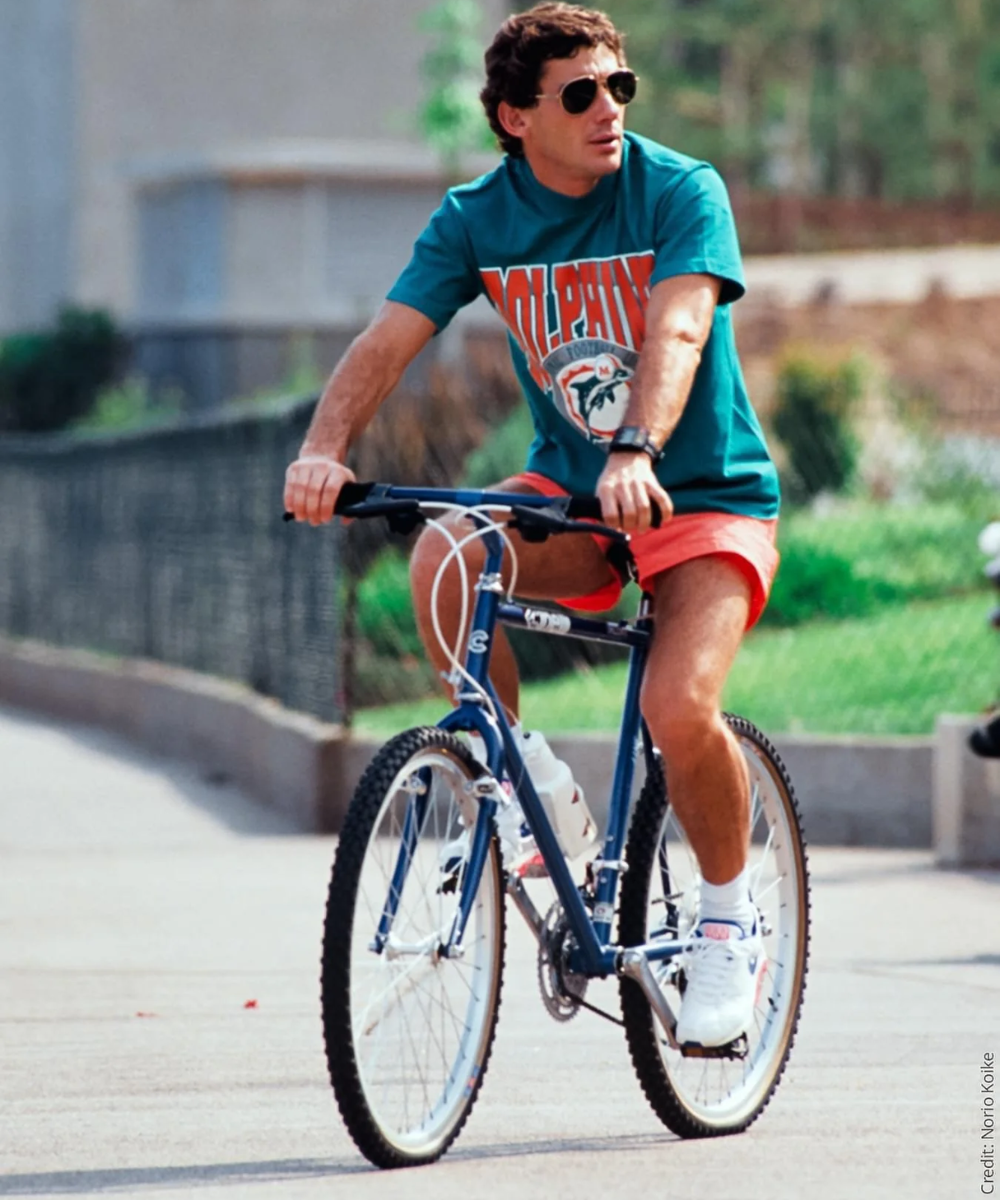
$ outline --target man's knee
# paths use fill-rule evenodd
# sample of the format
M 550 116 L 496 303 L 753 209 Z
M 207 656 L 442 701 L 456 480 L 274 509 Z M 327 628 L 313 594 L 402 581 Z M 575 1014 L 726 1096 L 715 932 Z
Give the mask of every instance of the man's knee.
M 676 681 L 663 682 L 646 678 L 640 701 L 641 710 L 654 742 L 668 763 L 678 766 L 699 761 L 707 754 L 717 753 L 726 736 L 725 728 L 716 698 L 694 685 L 686 687 Z
M 411 589 L 415 604 L 422 609 L 428 608 L 435 579 L 442 563 L 452 548 L 452 543 L 436 528 L 426 526 L 419 536 L 412 551 L 409 566 Z M 456 541 L 469 532 L 469 526 L 456 517 L 448 516 L 442 521 Z M 451 589 L 458 580 L 460 569 L 453 561 L 445 570 L 442 599 L 446 599 Z M 477 543 L 473 543 L 461 551 L 466 563 L 475 556 Z M 470 570 L 475 570 L 474 564 L 470 564 Z

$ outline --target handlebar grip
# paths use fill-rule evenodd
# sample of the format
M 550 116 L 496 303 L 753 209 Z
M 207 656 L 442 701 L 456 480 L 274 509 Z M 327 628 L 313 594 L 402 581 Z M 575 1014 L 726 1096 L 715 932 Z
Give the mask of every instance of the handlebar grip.
M 586 519 L 601 520 L 603 515 L 601 503 L 597 496 L 571 496 L 566 507 L 567 516 L 574 519 Z
M 375 486 L 375 482 L 355 483 L 349 482 L 342 485 L 334 510 L 335 514 L 339 514 L 352 505 L 362 503 L 367 497 Z M 282 514 L 284 522 L 290 522 L 296 519 L 294 514 L 286 511 Z
M 597 496 L 571 496 L 567 508 L 567 516 L 571 518 L 603 520 L 603 512 L 601 502 Z M 653 528 L 658 528 L 662 525 L 663 515 L 658 505 L 651 503 L 652 513 L 651 524 Z
M 347 482 L 341 487 L 334 509 L 335 514 L 340 514 L 347 508 L 365 501 L 375 486 L 374 482 L 357 483 Z

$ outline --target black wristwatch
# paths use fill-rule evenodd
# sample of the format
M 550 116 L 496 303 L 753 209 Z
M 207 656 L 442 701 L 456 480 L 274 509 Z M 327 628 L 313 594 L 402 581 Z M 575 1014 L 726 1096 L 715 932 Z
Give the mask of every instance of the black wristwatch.
M 609 452 L 623 452 L 646 453 L 654 464 L 658 463 L 662 457 L 663 451 L 655 445 L 649 432 L 644 426 L 621 426 L 615 431 L 609 446 Z

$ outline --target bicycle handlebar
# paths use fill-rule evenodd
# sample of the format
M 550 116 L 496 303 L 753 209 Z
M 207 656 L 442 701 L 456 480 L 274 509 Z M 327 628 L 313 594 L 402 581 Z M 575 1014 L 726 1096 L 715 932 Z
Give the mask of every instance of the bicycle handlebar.
M 421 505 L 425 503 L 455 504 L 470 507 L 509 507 L 515 517 L 511 524 L 529 541 L 540 541 L 551 534 L 570 532 L 588 532 L 621 541 L 629 540 L 624 533 L 600 523 L 603 513 L 600 500 L 595 496 L 548 497 L 535 494 L 494 492 L 471 489 L 447 489 L 406 487 L 369 482 L 348 482 L 342 486 L 334 510 L 334 514 L 357 518 L 385 516 L 403 532 L 411 532 L 423 517 Z M 652 526 L 658 528 L 662 521 L 662 513 L 654 504 Z M 294 514 L 285 512 L 284 521 L 294 520 Z
M 532 494 L 493 492 L 465 489 L 406 488 L 372 482 L 356 483 L 348 482 L 342 486 L 334 511 L 338 515 L 381 516 L 382 505 L 391 504 L 397 512 L 398 506 L 437 501 L 475 506 L 524 506 L 541 508 L 562 508 L 567 517 L 599 520 L 603 515 L 600 500 L 595 496 L 548 497 Z M 364 504 L 364 512 L 347 512 Z M 378 497 L 369 499 L 374 490 L 380 493 Z

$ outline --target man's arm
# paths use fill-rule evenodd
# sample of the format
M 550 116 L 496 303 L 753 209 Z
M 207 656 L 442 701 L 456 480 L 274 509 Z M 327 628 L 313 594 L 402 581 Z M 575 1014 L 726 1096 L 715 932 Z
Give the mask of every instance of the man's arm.
M 296 461 L 287 468 L 284 498 L 285 508 L 298 519 L 316 525 L 332 520 L 334 506 L 343 484 L 356 478 L 344 464 L 350 446 L 372 418 L 380 404 L 396 386 L 405 369 L 434 334 L 436 326 L 428 317 L 407 305 L 386 300 L 369 326 L 354 340 L 327 382 Z
M 701 352 L 710 334 L 722 280 L 710 275 L 690 274 L 666 278 L 652 287 L 646 313 L 646 332 L 623 424 L 645 427 L 657 448 L 664 445 L 680 420 L 701 360 Z M 651 524 L 651 501 L 660 508 L 665 521 L 672 513 L 672 503 L 656 477 L 651 459 L 643 452 L 618 452 L 610 454 L 597 486 L 605 523 L 631 533 L 645 532 Z

